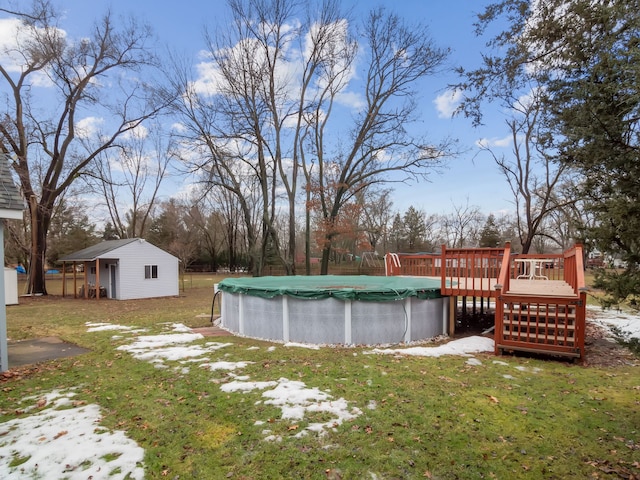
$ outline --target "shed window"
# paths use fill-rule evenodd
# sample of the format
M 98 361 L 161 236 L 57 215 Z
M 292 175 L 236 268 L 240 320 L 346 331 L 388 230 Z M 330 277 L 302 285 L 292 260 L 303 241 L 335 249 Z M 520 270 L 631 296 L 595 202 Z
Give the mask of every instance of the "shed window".
M 158 269 L 157 265 L 145 265 L 145 279 L 158 278 Z

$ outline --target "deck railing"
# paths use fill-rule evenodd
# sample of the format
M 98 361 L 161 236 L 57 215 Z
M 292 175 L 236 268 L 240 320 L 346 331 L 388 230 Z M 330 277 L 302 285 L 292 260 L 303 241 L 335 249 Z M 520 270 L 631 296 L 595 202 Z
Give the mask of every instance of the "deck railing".
M 498 298 L 495 314 L 495 350 L 497 354 L 504 350 L 516 350 L 532 352 L 550 353 L 582 358 L 584 353 L 586 291 L 581 246 L 577 245 L 560 255 L 515 255 L 502 263 L 510 266 L 502 269 L 496 289 Z M 569 296 L 547 295 L 525 295 L 511 293 L 510 280 L 532 273 L 520 270 L 526 262 L 515 261 L 519 259 L 539 259 L 540 270 L 533 273 L 537 276 L 532 279 L 543 277 L 549 280 L 562 280 L 571 286 L 573 294 Z
M 424 253 L 418 254 L 396 253 L 389 253 L 385 255 L 385 267 L 387 276 L 395 276 L 399 275 L 414 276 L 440 277 L 440 267 L 441 263 L 439 254 Z
M 505 256 L 505 248 L 468 248 L 448 249 L 443 245 L 441 249 L 441 264 L 445 266 L 441 270 L 441 291 L 443 295 L 457 295 L 483 297 L 493 296 L 493 288 L 502 266 Z
M 512 254 L 510 244 L 506 243 L 505 248 L 449 249 L 443 246 L 440 254 L 388 254 L 385 258 L 387 275 L 437 276 L 441 278 L 441 293 L 445 296 L 495 297 L 495 348 L 497 353 L 503 350 L 517 350 L 557 354 L 582 358 L 584 353 L 586 290 L 585 286 L 582 245 L 577 245 L 560 254 Z M 535 282 L 542 280 L 557 284 L 563 282 L 571 286 L 572 294 L 557 295 L 551 291 L 540 294 L 516 292 L 512 289 L 513 280 L 528 279 Z

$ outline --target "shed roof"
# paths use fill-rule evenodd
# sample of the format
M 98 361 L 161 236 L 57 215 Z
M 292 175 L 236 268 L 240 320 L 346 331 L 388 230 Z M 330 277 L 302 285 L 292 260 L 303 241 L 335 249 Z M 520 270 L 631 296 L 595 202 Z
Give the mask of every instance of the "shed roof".
M 129 238 L 131 239 L 108 240 L 95 245 L 72 253 L 62 257 L 58 260 L 63 261 L 92 261 L 104 256 L 109 253 L 117 249 L 133 242 L 142 240 L 138 238 Z
M 12 176 L 9 164 L 8 156 L 4 153 L 0 153 L 0 212 L 13 211 L 22 212 L 25 208 L 24 201 L 20 192 L 12 180 Z M 8 218 L 22 218 L 21 212 L 18 217 L 14 215 L 6 216 Z M 0 214 L 0 218 L 5 218 L 4 214 Z

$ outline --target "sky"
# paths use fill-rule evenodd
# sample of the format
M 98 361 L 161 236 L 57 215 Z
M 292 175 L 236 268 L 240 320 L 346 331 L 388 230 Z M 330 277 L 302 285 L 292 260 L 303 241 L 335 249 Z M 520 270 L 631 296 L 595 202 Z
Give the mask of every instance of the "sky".
M 477 206 L 486 214 L 513 210 L 512 197 L 507 184 L 494 162 L 486 153 L 480 152 L 475 143 L 482 138 L 497 140 L 508 136 L 504 120 L 499 117 L 487 118 L 487 126 L 477 129 L 472 128 L 470 120 L 463 118 L 451 118 L 451 95 L 446 86 L 459 80 L 454 74 L 444 72 L 429 80 L 420 94 L 421 127 L 435 143 L 445 137 L 458 138 L 458 148 L 462 153 L 449 161 L 447 166 L 439 173 L 433 173 L 428 181 L 394 188 L 394 209 L 403 213 L 410 205 L 427 213 L 449 213 L 457 206 Z M 158 48 L 168 47 L 186 57 L 199 58 L 199 52 L 205 47 L 204 34 L 205 27 L 212 31 L 228 19 L 228 9 L 224 0 L 185 0 L 178 2 L 158 2 L 154 0 L 56 0 L 56 4 L 67 14 L 62 25 L 72 37 L 87 33 L 87 27 L 102 13 L 109 9 L 116 15 L 132 15 L 150 24 L 158 38 Z M 372 0 L 343 0 L 342 5 L 353 8 L 354 19 L 362 18 L 371 7 L 382 6 L 397 13 L 411 24 L 419 22 L 427 26 L 432 37 L 438 46 L 451 49 L 448 66 L 478 66 L 484 40 L 475 37 L 472 27 L 477 15 L 489 0 L 450 0 L 446 2 L 422 0 Z M 182 181 L 173 183 L 174 191 L 183 187 Z
M 101 407 L 81 400 L 77 394 L 78 386 L 50 391 L 16 400 L 13 410 L 17 417 L 0 424 L 0 479 L 32 478 L 105 479 L 117 480 L 121 478 L 144 479 L 144 449 L 121 430 L 112 431 L 100 425 Z M 119 324 L 86 322 L 87 332 L 113 331 L 114 349 L 131 355 L 138 360 L 152 363 L 157 369 L 171 369 L 179 375 L 188 376 L 192 369 L 201 368 L 211 371 L 213 388 L 238 396 L 251 391 L 261 392 L 261 402 L 279 407 L 281 421 L 295 425 L 303 420 L 308 412 L 325 412 L 326 422 L 310 423 L 303 429 L 292 428 L 295 436 L 314 435 L 321 436 L 334 427 L 361 415 L 365 409 L 377 409 L 378 399 L 374 396 L 364 405 L 357 405 L 349 399 L 336 398 L 327 391 L 300 381 L 283 378 L 252 378 L 242 372 L 249 362 L 228 362 L 224 350 L 234 344 L 208 341 L 204 337 L 181 324 L 165 324 L 163 333 L 150 336 L 145 330 Z M 445 355 L 459 356 L 462 364 L 480 368 L 489 361 L 504 368 L 503 377 L 516 382 L 521 375 L 535 375 L 540 369 L 509 363 L 508 358 L 476 357 L 474 353 L 493 352 L 493 339 L 479 336 L 471 336 L 450 341 L 436 346 L 427 344 L 395 348 L 373 348 L 361 350 L 363 355 L 381 355 L 439 357 Z M 590 321 L 609 329 L 616 326 L 628 338 L 640 338 L 640 316 L 622 312 L 593 309 Z M 280 348 L 332 348 L 324 346 L 292 343 L 275 344 L 262 348 L 265 357 L 277 356 Z M 269 429 L 269 418 L 256 420 L 253 427 L 260 429 L 264 442 L 279 442 L 284 440 Z M 15 457 L 26 460 L 19 465 L 13 465 Z

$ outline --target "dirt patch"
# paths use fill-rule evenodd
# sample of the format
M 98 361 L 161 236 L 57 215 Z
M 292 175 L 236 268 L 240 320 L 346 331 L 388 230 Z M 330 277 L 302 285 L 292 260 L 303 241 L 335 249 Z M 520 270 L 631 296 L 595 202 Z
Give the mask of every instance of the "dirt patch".
M 583 366 L 606 367 L 629 366 L 640 366 L 640 358 L 636 356 L 633 352 L 610 337 L 610 333 L 605 328 L 591 322 L 587 319 L 586 325 L 585 348 L 585 358 L 583 361 Z
M 634 366 L 640 366 L 640 358 L 630 350 L 613 339 L 609 331 L 604 327 L 592 322 L 594 314 L 587 309 L 585 340 L 585 358 L 580 362 L 582 366 L 603 367 Z M 456 322 L 456 337 L 462 337 L 470 335 L 482 335 L 493 336 L 493 330 L 489 330 L 495 325 L 493 310 L 484 314 L 476 315 L 458 315 Z M 537 357 L 536 354 L 515 352 L 518 355 Z M 549 359 L 554 357 L 541 355 L 539 358 L 545 358 Z M 562 362 L 563 357 L 555 357 Z

